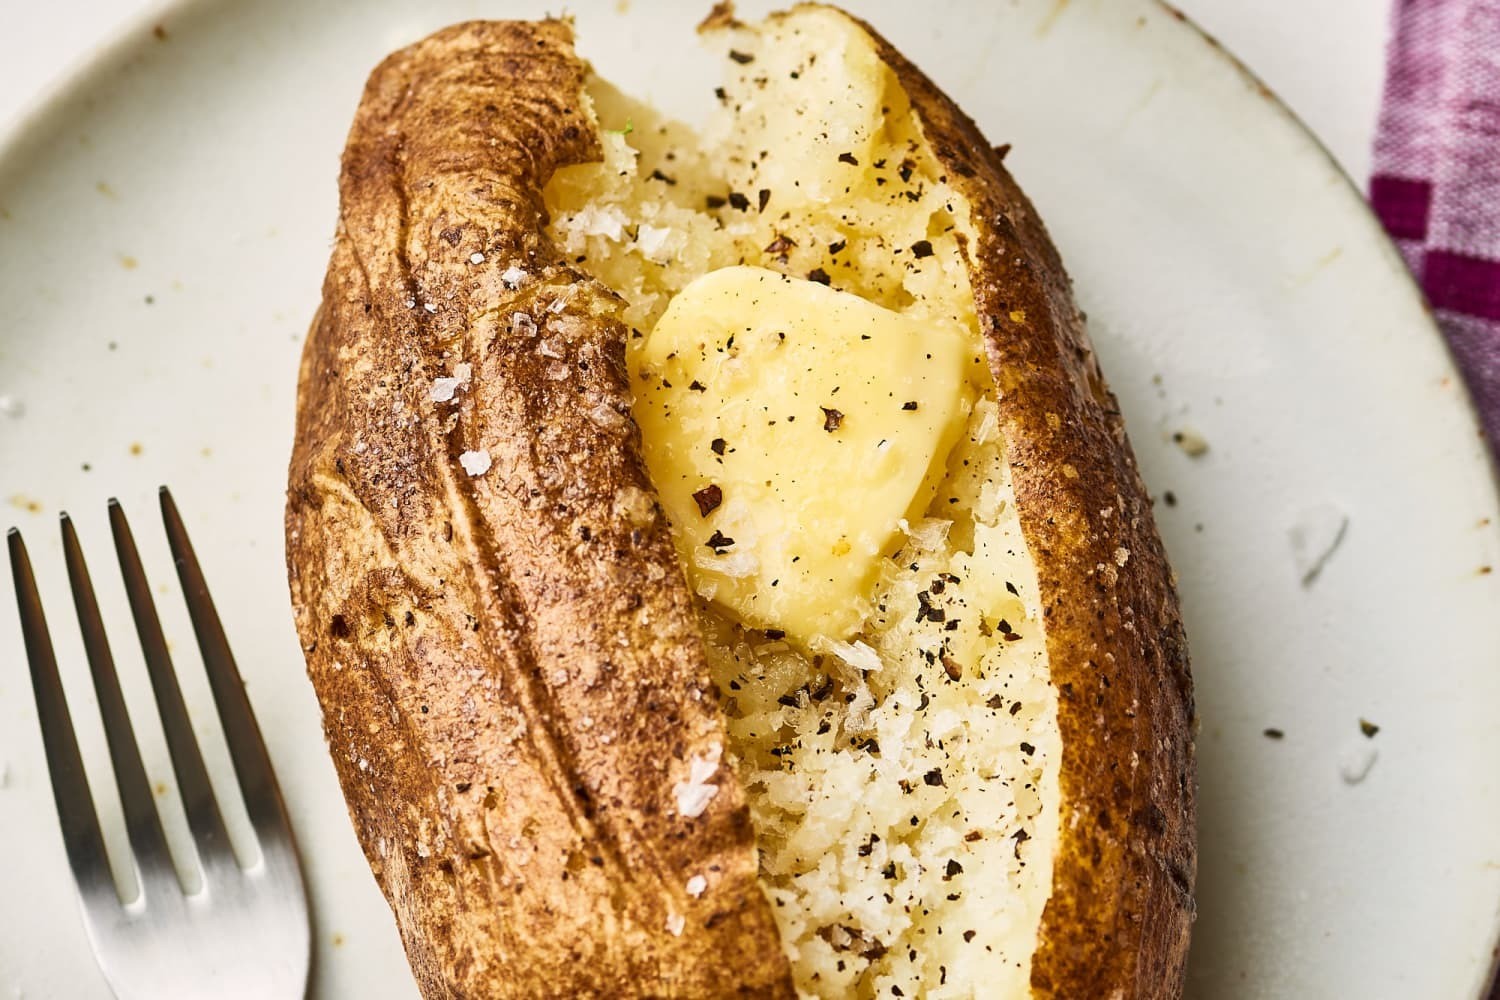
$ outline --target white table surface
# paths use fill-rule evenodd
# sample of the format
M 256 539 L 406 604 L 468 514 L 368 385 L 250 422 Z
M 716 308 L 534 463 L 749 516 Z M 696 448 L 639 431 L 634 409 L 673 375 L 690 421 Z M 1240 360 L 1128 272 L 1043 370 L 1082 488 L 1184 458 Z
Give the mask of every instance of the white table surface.
M 1388 0 L 1179 0 L 1176 4 L 1239 56 L 1307 122 L 1362 188 L 1368 175 L 1371 142 L 1382 82 Z M 0 135 L 9 129 L 39 97 L 115 33 L 140 23 L 145 11 L 162 9 L 166 0 L 0 0 Z M 506 0 L 493 0 L 493 14 L 503 16 Z M 691 10 L 707 10 L 710 0 L 703 0 Z

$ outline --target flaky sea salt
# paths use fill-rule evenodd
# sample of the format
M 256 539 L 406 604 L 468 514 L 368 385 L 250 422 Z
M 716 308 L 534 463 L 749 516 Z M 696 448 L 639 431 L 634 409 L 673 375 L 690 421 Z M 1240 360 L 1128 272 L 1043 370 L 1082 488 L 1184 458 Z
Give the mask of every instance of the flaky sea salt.
M 588 236 L 601 236 L 613 241 L 620 241 L 629 220 L 621 209 L 613 205 L 596 206 L 590 205 L 579 211 L 574 217 L 575 224 Z
M 613 506 L 615 516 L 624 518 L 635 528 L 645 528 L 654 523 L 656 514 L 655 502 L 650 494 L 636 486 L 625 486 L 616 493 Z
M 701 816 L 718 791 L 718 786 L 707 781 L 718 771 L 722 748 L 719 744 L 713 744 L 705 756 L 693 756 L 689 762 L 688 781 L 674 784 L 673 789 L 679 815 L 690 818 Z
M 483 263 L 486 259 L 484 254 L 480 252 L 474 252 L 469 259 L 471 264 L 477 265 Z
M 674 936 L 681 936 L 685 928 L 686 921 L 683 915 L 675 913 L 669 913 L 666 922 L 666 929 Z
M 994 403 L 986 399 L 976 403 L 971 423 L 975 444 L 982 445 L 996 438 L 998 434 L 998 420 L 997 409 Z
M 722 551 L 696 547 L 693 553 L 694 563 L 701 569 L 713 572 L 732 579 L 742 579 L 753 575 L 759 568 L 759 561 L 753 552 L 745 551 Z
M 649 258 L 655 258 L 661 252 L 672 233 L 670 228 L 652 226 L 643 222 L 637 229 L 637 245 L 643 254 Z
M 461 383 L 460 379 L 456 377 L 440 377 L 435 379 L 429 392 L 429 399 L 434 402 L 447 402 L 452 400 Z
M 935 551 L 944 546 L 953 523 L 949 520 L 924 518 L 911 525 L 902 523 L 901 527 L 918 549 L 924 551 Z
M 705 877 L 701 875 L 693 875 L 687 882 L 685 887 L 688 894 L 694 897 L 701 897 L 707 888 L 707 881 Z
M 492 464 L 491 457 L 487 450 L 480 450 L 464 451 L 459 457 L 459 461 L 464 470 L 471 476 L 481 476 L 489 470 Z
M 593 423 L 607 430 L 614 430 L 624 427 L 627 419 L 613 406 L 606 402 L 601 402 L 587 411 L 587 415 Z
M 501 277 L 502 282 L 510 289 L 518 288 L 528 275 L 527 272 L 520 268 L 513 265 L 502 272 Z
M 848 665 L 865 672 L 878 671 L 881 667 L 881 660 L 875 650 L 861 640 L 852 643 L 840 641 L 826 641 L 826 648 Z

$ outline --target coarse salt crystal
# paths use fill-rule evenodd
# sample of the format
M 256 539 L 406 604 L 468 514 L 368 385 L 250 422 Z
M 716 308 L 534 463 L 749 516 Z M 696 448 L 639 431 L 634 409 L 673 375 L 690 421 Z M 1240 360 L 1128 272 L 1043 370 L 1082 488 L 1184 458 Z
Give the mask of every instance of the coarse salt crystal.
M 435 379 L 429 392 L 429 399 L 434 402 L 447 402 L 452 400 L 461 383 L 460 379 L 456 377 L 440 377 Z
M 566 356 L 562 348 L 560 339 L 555 337 L 550 337 L 542 340 L 538 346 L 539 353 L 546 357 L 554 359 L 560 359 Z
M 707 881 L 705 877 L 701 875 L 693 875 L 687 882 L 685 887 L 688 894 L 694 897 L 701 897 L 707 888 Z
M 747 551 L 722 553 L 712 550 L 695 548 L 693 558 L 697 567 L 734 579 L 742 579 L 752 575 L 759 569 L 759 562 L 755 554 Z
M 586 236 L 601 236 L 614 241 L 620 240 L 628 220 L 622 210 L 612 204 L 601 207 L 588 206 L 574 217 Z
M 617 429 L 625 425 L 626 419 L 615 407 L 606 402 L 601 402 L 589 410 L 587 415 L 594 424 L 606 429 Z
M 650 526 L 655 521 L 655 503 L 650 494 L 636 486 L 625 486 L 614 497 L 613 512 L 618 517 L 624 517 L 633 527 L 642 528 Z
M 516 312 L 511 316 L 512 327 L 515 333 L 532 338 L 538 334 L 537 324 L 530 314 L 523 312 Z
M 423 304 L 423 308 L 429 313 L 436 313 L 438 308 L 437 305 L 431 302 L 427 302 Z
M 655 227 L 643 222 L 638 228 L 636 242 L 643 254 L 649 258 L 653 258 L 662 250 L 672 233 L 671 228 L 661 227 Z
M 712 784 L 678 784 L 673 787 L 679 814 L 685 817 L 694 818 L 701 816 L 717 793 L 719 786 Z
M 875 650 L 862 641 L 856 641 L 852 643 L 837 641 L 826 641 L 825 647 L 847 664 L 865 672 L 876 671 L 881 668 L 881 660 Z
M 515 289 L 528 277 L 527 272 L 518 267 L 512 265 L 502 272 L 501 277 L 502 282 L 510 289 Z
M 721 745 L 713 744 L 705 756 L 694 755 L 689 762 L 688 781 L 674 784 L 673 788 L 679 814 L 689 818 L 701 816 L 718 791 L 718 786 L 707 782 L 718 770 L 722 749 Z
M 997 437 L 998 431 L 998 422 L 997 409 L 993 403 L 988 400 L 982 400 L 974 406 L 975 422 L 974 439 L 976 444 L 983 445 Z
M 492 464 L 492 460 L 488 450 L 481 450 L 464 451 L 459 457 L 460 464 L 470 476 L 481 476 L 489 470 Z
M 474 252 L 469 259 L 472 264 L 477 265 L 483 263 L 485 259 L 485 255 L 480 252 Z
M 666 929 L 674 936 L 681 936 L 685 928 L 686 921 L 684 917 L 680 914 L 673 912 L 668 915 L 666 922 Z

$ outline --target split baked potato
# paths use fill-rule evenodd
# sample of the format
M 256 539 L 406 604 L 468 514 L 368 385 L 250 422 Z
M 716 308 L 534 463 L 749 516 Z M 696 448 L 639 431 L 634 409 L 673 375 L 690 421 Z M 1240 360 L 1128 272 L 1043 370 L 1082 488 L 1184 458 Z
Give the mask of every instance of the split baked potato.
M 332 753 L 361 843 L 394 912 L 418 982 L 427 998 L 706 996 L 1161 998 L 1179 995 L 1194 904 L 1192 688 L 1174 586 L 1113 397 L 1099 372 L 1060 260 L 1035 212 L 973 123 L 874 30 L 832 7 L 805 5 L 748 26 L 721 5 L 699 29 L 727 57 L 715 117 L 701 135 L 659 116 L 593 75 L 564 20 L 457 24 L 389 57 L 371 76 L 344 152 L 337 237 L 302 369 L 286 521 L 292 601 Z

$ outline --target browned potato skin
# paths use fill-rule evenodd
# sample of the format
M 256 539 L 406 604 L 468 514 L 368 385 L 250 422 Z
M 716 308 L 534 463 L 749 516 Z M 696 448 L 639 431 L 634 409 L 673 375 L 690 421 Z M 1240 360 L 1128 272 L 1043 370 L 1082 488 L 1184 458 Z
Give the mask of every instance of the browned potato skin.
M 597 137 L 578 110 L 584 71 L 563 22 L 459 24 L 391 57 L 373 73 L 344 154 L 339 228 L 320 309 L 304 357 L 287 513 L 288 559 L 297 620 L 351 817 L 394 913 L 425 997 L 791 996 L 789 972 L 756 879 L 754 845 L 742 794 L 726 769 L 715 775 L 720 791 L 700 820 L 679 818 L 671 790 L 690 756 L 725 738 L 682 572 L 661 519 L 639 528 L 615 508 L 622 486 L 650 489 L 629 421 L 605 428 L 585 414 L 599 402 L 629 414 L 616 300 L 584 274 L 558 263 L 545 237 L 541 190 L 555 168 L 598 158 Z M 969 266 L 1000 399 L 1023 528 L 1038 566 L 1062 736 L 1062 839 L 1032 978 L 1036 996 L 1050 998 L 1167 998 L 1179 995 L 1193 909 L 1194 841 L 1191 680 L 1173 583 L 1117 409 L 1096 364 L 1059 258 L 1034 210 L 973 124 L 892 47 L 870 31 L 909 94 L 952 184 L 971 200 L 978 237 Z M 571 318 L 568 380 L 549 379 L 531 341 L 511 327 L 511 312 L 541 316 L 572 289 L 561 314 Z M 428 385 L 459 359 L 475 366 L 457 421 L 425 399 Z M 458 453 L 488 447 L 495 467 L 479 479 L 461 473 Z M 506 290 L 498 274 L 516 260 L 535 277 L 518 291 Z M 696 901 L 682 887 L 692 874 L 710 873 L 710 891 Z M 669 911 L 687 916 L 681 938 L 666 932 Z
M 1058 690 L 1061 737 L 1061 839 L 1032 973 L 1033 996 L 1061 1000 L 1180 997 L 1194 907 L 1195 829 L 1194 705 L 1186 642 L 1173 579 L 1115 399 L 1103 378 L 1059 255 L 1036 211 L 973 122 L 877 32 L 864 24 L 909 96 L 931 146 L 949 172 L 949 183 L 969 199 L 978 242 L 969 249 L 969 271 L 992 370 L 1001 391 L 998 403 L 1023 533 L 1038 569 L 1052 681 Z
M 395 913 L 418 984 L 427 998 L 792 996 L 789 970 L 757 879 L 754 840 L 742 794 L 726 767 L 716 777 L 720 789 L 701 818 L 680 817 L 672 785 L 686 779 L 686 759 L 726 740 L 682 570 L 662 518 L 638 525 L 615 506 L 621 488 L 650 489 L 629 415 L 621 327 L 613 294 L 557 260 L 543 235 L 542 187 L 555 168 L 597 158 L 600 150 L 578 102 L 585 73 L 563 21 L 458 24 L 388 58 L 371 76 L 342 159 L 340 220 L 321 307 L 305 350 L 286 519 L 291 596 L 331 751 L 363 849 Z M 513 330 L 514 311 L 542 319 L 561 300 L 569 379 L 548 378 L 533 339 Z M 461 359 L 475 367 L 460 410 L 426 398 L 433 379 Z M 458 454 L 488 448 L 495 465 L 481 478 L 463 474 Z M 519 291 L 506 290 L 499 276 L 514 261 L 533 274 Z M 585 414 L 601 403 L 618 416 L 608 428 Z M 699 873 L 710 883 L 700 900 L 684 888 Z M 667 930 L 671 912 L 686 918 L 680 937 Z

